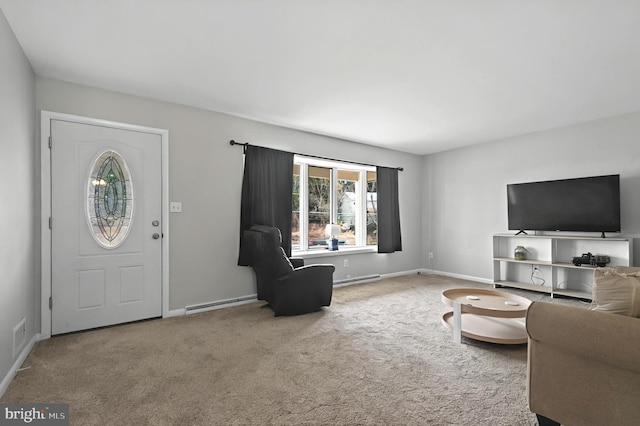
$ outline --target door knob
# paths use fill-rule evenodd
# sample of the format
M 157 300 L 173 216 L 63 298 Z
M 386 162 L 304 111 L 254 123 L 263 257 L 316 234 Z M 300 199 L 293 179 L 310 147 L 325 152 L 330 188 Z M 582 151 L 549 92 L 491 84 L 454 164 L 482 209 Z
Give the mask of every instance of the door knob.
M 159 239 L 160 237 L 161 236 L 157 233 L 154 233 L 152 236 L 153 239 Z

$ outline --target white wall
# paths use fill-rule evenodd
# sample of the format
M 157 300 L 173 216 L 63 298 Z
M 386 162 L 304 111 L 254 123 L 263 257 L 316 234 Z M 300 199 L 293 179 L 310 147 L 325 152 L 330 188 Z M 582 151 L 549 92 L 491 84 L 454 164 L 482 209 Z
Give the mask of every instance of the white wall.
M 492 281 L 492 234 L 507 231 L 507 210 L 506 185 L 512 183 L 613 174 L 621 174 L 621 207 L 622 235 L 637 238 L 634 242 L 634 265 L 640 265 L 640 152 L 640 112 L 541 132 L 426 156 L 423 160 L 423 206 L 424 210 L 423 225 L 425 248 L 423 263 L 434 270 Z M 435 253 L 432 262 L 427 257 L 428 251 Z
M 38 111 L 46 110 L 167 129 L 169 133 L 170 156 L 169 173 L 171 201 L 182 201 L 183 213 L 170 215 L 170 309 L 178 309 L 188 305 L 235 298 L 256 293 L 253 274 L 249 268 L 236 266 L 237 259 L 240 199 L 243 164 L 242 148 L 229 146 L 229 139 L 295 152 L 336 157 L 343 159 L 392 166 L 402 166 L 406 170 L 400 173 L 400 205 L 404 251 L 393 254 L 360 254 L 349 256 L 349 268 L 343 268 L 342 257 L 315 259 L 313 263 L 333 263 L 338 267 L 334 279 L 367 275 L 374 273 L 387 274 L 421 268 L 422 237 L 420 213 L 420 193 L 422 161 L 421 157 L 282 128 L 209 111 L 97 89 L 46 78 L 36 78 L 36 107 Z
M 33 71 L 4 16 L 0 10 L 0 198 L 1 202 L 0 215 L 0 381 L 7 375 L 20 354 L 13 355 L 13 330 L 22 319 L 26 320 L 27 333 L 26 338 L 27 343 L 34 337 L 36 320 L 34 307 L 35 299 L 34 291 L 39 261 L 39 249 L 37 245 L 35 210 L 36 191 L 35 176 L 35 77 Z

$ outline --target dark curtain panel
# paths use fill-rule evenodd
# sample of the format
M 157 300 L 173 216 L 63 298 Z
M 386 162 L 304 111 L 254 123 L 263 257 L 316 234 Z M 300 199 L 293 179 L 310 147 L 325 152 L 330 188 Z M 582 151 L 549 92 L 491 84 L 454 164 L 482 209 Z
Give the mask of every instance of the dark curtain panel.
M 293 171 L 293 153 L 248 145 L 245 152 L 245 162 L 242 189 L 240 231 L 240 249 L 238 265 L 248 266 L 248 258 L 243 249 L 243 232 L 255 224 L 266 225 L 276 227 L 281 231 L 284 248 L 287 256 L 291 256 L 291 246 Z
M 392 253 L 396 251 L 402 251 L 398 195 L 398 169 L 394 168 L 381 167 L 377 167 L 377 192 L 378 224 L 377 234 L 378 238 L 378 253 Z

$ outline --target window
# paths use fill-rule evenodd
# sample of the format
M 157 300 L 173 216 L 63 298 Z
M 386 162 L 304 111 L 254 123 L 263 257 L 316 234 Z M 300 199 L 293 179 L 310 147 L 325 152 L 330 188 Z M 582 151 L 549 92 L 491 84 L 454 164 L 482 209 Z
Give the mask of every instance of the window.
M 338 237 L 340 246 L 355 247 L 365 247 L 377 244 L 377 209 L 376 176 L 375 168 L 298 156 L 294 156 L 293 185 L 292 234 L 292 250 L 297 251 L 318 250 L 327 249 L 327 238 L 325 234 L 325 226 L 332 223 L 340 225 L 341 233 Z

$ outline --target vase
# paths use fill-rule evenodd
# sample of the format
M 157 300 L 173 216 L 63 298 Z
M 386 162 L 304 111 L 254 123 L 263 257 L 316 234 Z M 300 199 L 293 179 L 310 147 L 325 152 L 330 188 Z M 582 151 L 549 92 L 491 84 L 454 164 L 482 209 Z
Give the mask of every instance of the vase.
M 515 260 L 526 260 L 526 255 L 527 251 L 525 247 L 521 246 L 517 246 L 514 251 L 514 256 Z

